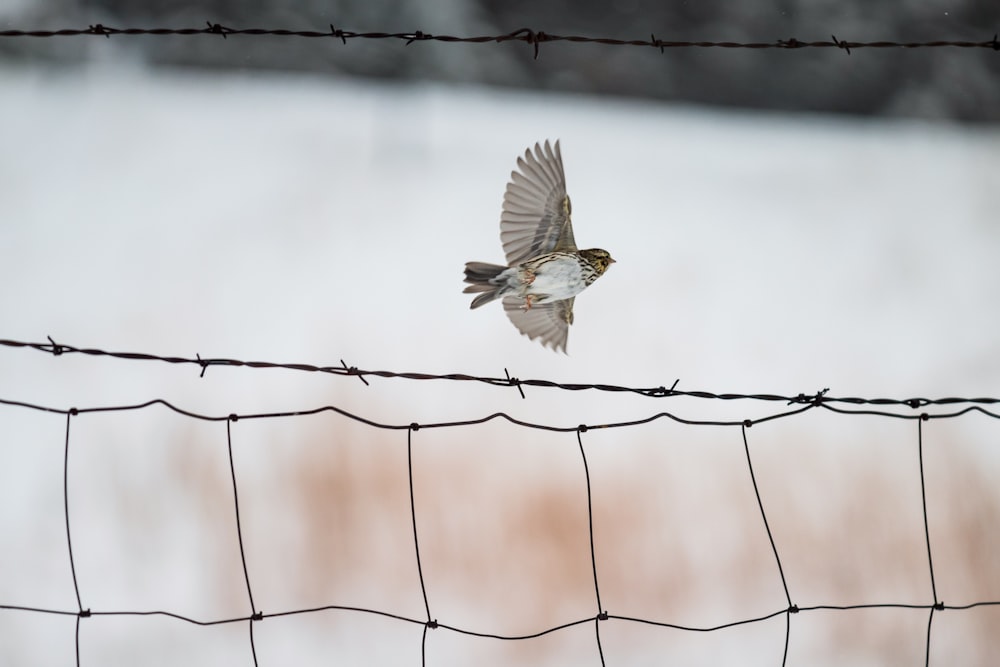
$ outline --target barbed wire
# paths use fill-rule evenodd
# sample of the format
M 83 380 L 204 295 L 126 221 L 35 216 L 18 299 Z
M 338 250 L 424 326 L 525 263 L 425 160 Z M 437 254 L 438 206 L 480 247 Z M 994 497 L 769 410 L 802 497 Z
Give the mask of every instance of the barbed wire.
M 357 377 L 367 386 L 367 377 L 424 381 L 474 382 L 492 386 L 518 389 L 522 398 L 527 398 L 522 387 L 531 387 L 572 391 L 593 391 L 634 394 L 652 398 L 685 397 L 723 401 L 746 400 L 784 403 L 788 405 L 823 405 L 833 410 L 835 404 L 887 406 L 898 406 L 916 409 L 931 406 L 955 405 L 984 412 L 979 406 L 1000 404 L 1000 398 L 992 397 L 887 398 L 841 397 L 830 396 L 828 387 L 816 392 L 788 395 L 769 393 L 717 393 L 706 391 L 678 389 L 679 379 L 673 381 L 672 386 L 637 387 L 600 383 L 563 383 L 541 379 L 522 379 L 512 376 L 505 370 L 505 377 L 478 376 L 461 373 L 438 374 L 379 370 L 365 370 L 349 365 L 341 359 L 339 366 L 261 361 L 250 361 L 228 358 L 204 358 L 198 353 L 195 357 L 167 356 L 149 353 L 117 352 L 93 348 L 83 348 L 57 342 L 49 335 L 47 343 L 0 339 L 0 346 L 35 350 L 56 356 L 76 354 L 133 361 L 151 361 L 177 365 L 199 366 L 202 377 L 211 366 L 259 369 L 277 369 Z M 872 412 L 880 415 L 899 417 L 899 413 L 883 412 Z
M 780 49 L 837 48 L 850 54 L 852 49 L 915 49 L 948 47 L 969 49 L 976 48 L 1000 51 L 998 34 L 981 41 L 953 40 L 905 41 L 882 40 L 865 42 L 838 39 L 834 34 L 829 40 L 810 41 L 791 38 L 761 42 L 662 40 L 651 33 L 649 39 L 626 39 L 577 35 L 559 35 L 523 28 L 505 34 L 476 36 L 459 36 L 436 34 L 419 30 L 411 32 L 359 32 L 337 28 L 331 23 L 328 30 L 297 30 L 266 28 L 233 28 L 208 21 L 205 28 L 116 28 L 97 23 L 87 27 L 46 30 L 9 29 L 0 31 L 0 37 L 30 37 L 39 38 L 93 36 L 109 38 L 113 36 L 220 36 L 225 39 L 231 36 L 252 36 L 340 40 L 345 46 L 349 39 L 379 39 L 403 41 L 408 45 L 417 42 L 465 43 L 478 44 L 490 43 L 523 42 L 533 47 L 534 59 L 538 57 L 540 44 L 563 42 L 653 48 L 663 53 L 668 49 L 709 48 L 736 49 Z

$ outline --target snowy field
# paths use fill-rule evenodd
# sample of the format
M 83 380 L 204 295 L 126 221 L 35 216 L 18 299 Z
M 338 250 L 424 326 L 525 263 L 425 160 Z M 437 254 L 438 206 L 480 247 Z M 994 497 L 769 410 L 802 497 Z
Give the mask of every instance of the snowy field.
M 365 369 L 528 378 L 707 391 L 907 398 L 1000 396 L 997 297 L 1000 292 L 1000 130 L 932 124 L 754 114 L 658 104 L 465 88 L 373 85 L 335 79 L 214 75 L 99 67 L 74 70 L 0 69 L 0 338 L 159 354 L 355 366 Z M 596 614 L 582 463 L 575 433 L 539 432 L 495 421 L 483 426 L 416 431 L 413 435 L 415 506 L 431 617 L 452 627 L 504 635 L 527 635 Z M 690 427 L 663 419 L 639 427 L 583 433 L 593 490 L 595 552 L 603 607 L 611 614 L 704 628 L 780 611 L 788 605 L 750 484 L 740 428 Z M 68 484 L 75 566 L 83 608 L 98 611 L 165 610 L 206 622 L 251 614 L 236 538 L 225 422 L 197 421 L 154 408 L 73 417 Z M 370 608 L 417 619 L 426 617 L 413 552 L 404 431 L 379 430 L 326 414 L 231 423 L 247 564 L 257 610 L 268 614 L 333 604 Z M 920 501 L 916 421 L 812 412 L 747 430 L 758 482 L 794 604 L 932 603 Z M 524 389 L 463 383 L 347 378 L 287 371 L 176 366 L 0 348 L 0 398 L 62 409 L 137 404 L 157 397 L 206 416 L 302 410 L 330 404 L 374 421 L 400 425 L 474 419 L 502 411 L 525 421 L 565 427 L 640 419 L 664 410 L 689 419 L 741 420 L 784 410 L 786 405 Z M 543 138 L 561 138 L 578 244 L 607 248 L 618 262 L 578 300 L 566 356 L 521 338 L 498 307 L 469 311 L 461 280 L 465 260 L 500 261 L 498 222 L 503 190 L 518 153 Z M 64 416 L 0 404 L 0 604 L 76 612 L 63 513 Z M 922 426 L 937 598 L 955 605 L 1000 598 L 999 420 L 972 414 Z M 253 630 L 258 664 L 420 664 L 422 626 L 377 615 L 328 611 L 262 620 Z M 97 616 L 80 620 L 80 664 L 252 665 L 246 623 L 200 626 L 163 616 Z M 792 615 L 788 665 L 921 664 L 928 612 L 902 609 Z M 786 618 L 781 617 L 707 634 L 611 620 L 600 626 L 606 664 L 781 664 Z M 600 665 L 592 622 L 522 642 L 468 637 L 443 628 L 427 632 L 427 665 Z M 63 665 L 74 661 L 76 617 L 0 610 L 0 664 Z M 935 615 L 930 664 L 986 664 L 998 652 L 1000 613 L 987 607 Z

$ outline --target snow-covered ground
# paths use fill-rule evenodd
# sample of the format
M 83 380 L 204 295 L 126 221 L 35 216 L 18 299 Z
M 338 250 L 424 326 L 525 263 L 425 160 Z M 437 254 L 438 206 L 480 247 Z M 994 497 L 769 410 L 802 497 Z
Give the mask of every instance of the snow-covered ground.
M 727 392 L 906 397 L 1000 396 L 997 297 L 1000 292 L 1000 131 L 989 128 L 758 114 L 469 88 L 382 86 L 332 79 L 210 75 L 100 67 L 75 70 L 0 69 L 0 338 L 173 355 L 352 365 L 360 368 L 530 378 Z M 577 436 L 493 425 L 413 432 L 415 498 L 431 615 L 444 624 L 487 633 L 523 635 L 596 614 Z M 711 626 L 778 611 L 787 604 L 749 482 L 739 428 L 685 427 L 663 419 L 643 427 L 586 432 L 602 605 L 609 613 L 693 626 Z M 236 542 L 224 422 L 202 422 L 155 407 L 133 412 L 80 415 L 71 421 L 69 494 L 74 553 L 83 607 L 98 611 L 162 609 L 204 620 L 245 616 L 250 610 Z M 369 607 L 418 619 L 425 615 L 412 549 L 404 431 L 377 430 L 328 414 L 231 424 L 247 560 L 256 608 L 267 614 L 329 604 Z M 812 413 L 748 430 L 762 492 L 794 604 L 930 603 L 913 421 Z M 502 410 L 527 421 L 567 427 L 642 418 L 663 410 L 688 418 L 744 419 L 784 409 L 781 404 L 650 398 L 526 388 L 527 401 L 514 390 L 462 383 L 344 378 L 288 371 L 190 367 L 0 349 L 0 398 L 62 408 L 137 404 L 157 397 L 208 416 L 335 406 L 376 421 L 400 425 L 473 419 Z M 567 356 L 522 339 L 497 307 L 470 312 L 460 281 L 465 260 L 500 261 L 498 221 L 503 189 L 518 152 L 542 138 L 561 138 L 578 243 L 608 249 L 619 262 L 579 299 Z M 64 416 L 0 405 L 0 604 L 75 611 L 63 520 Z M 1000 473 L 1000 421 L 975 414 L 923 424 L 938 598 L 952 605 L 1000 598 L 1000 498 L 990 480 Z M 422 626 L 348 611 L 264 619 L 253 628 L 259 664 L 419 664 Z M 201 627 L 164 617 L 94 617 L 80 621 L 81 664 L 251 664 L 245 623 Z M 879 611 L 793 615 L 788 664 L 919 662 L 925 649 L 926 611 Z M 611 621 L 600 628 L 606 664 L 780 664 L 786 623 L 778 619 L 704 635 Z M 599 664 L 592 624 L 520 643 L 464 637 L 440 628 L 427 634 L 427 664 Z M 0 610 L 0 663 L 64 665 L 73 658 L 75 618 Z M 964 653 L 966 665 L 997 652 L 996 612 L 983 609 L 935 616 L 932 659 Z

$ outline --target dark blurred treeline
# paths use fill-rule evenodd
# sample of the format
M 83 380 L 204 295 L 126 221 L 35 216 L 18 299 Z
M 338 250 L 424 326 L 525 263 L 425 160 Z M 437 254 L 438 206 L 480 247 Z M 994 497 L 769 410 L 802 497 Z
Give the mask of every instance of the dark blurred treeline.
M 322 72 L 384 79 L 465 82 L 499 86 L 639 97 L 752 108 L 949 119 L 978 122 L 1000 122 L 1000 51 L 989 49 L 864 49 L 847 53 L 838 49 L 761 50 L 675 49 L 662 54 L 657 49 L 564 43 L 542 44 L 537 61 L 530 46 L 520 42 L 475 44 L 405 43 L 394 40 L 323 40 L 265 37 L 141 37 L 113 37 L 113 45 L 94 37 L 0 40 L 0 58 L 9 61 L 36 59 L 73 62 L 101 57 L 136 57 L 148 63 L 187 67 Z M 181 0 L 27 0 L 13 3 L 0 16 L 4 28 L 63 28 L 100 23 L 116 27 L 202 27 L 209 21 L 236 28 L 253 27 L 326 30 L 330 24 L 346 30 L 494 36 L 525 27 L 549 33 L 641 39 L 733 41 L 776 41 L 780 39 L 873 41 L 990 40 L 1000 29 L 1000 0 L 623 0 L 607 2 L 576 0 L 347 0 L 246 2 L 238 0 L 204 0 L 196 4 Z

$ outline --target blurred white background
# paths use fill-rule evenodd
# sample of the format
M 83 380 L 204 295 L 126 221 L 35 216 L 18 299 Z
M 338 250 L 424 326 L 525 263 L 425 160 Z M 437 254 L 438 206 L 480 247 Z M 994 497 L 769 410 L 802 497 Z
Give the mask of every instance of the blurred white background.
M 1000 395 L 996 297 L 1000 290 L 1000 132 L 989 126 L 714 110 L 693 106 L 423 84 L 376 84 L 326 77 L 149 70 L 115 61 L 66 70 L 34 66 L 0 68 L 0 338 L 162 354 L 355 366 L 366 369 L 515 377 L 713 391 L 907 398 Z M 415 499 L 431 617 L 476 632 L 521 635 L 595 615 L 582 464 L 575 436 L 491 424 L 413 433 Z M 584 433 L 593 490 L 596 553 L 603 607 L 611 613 L 704 628 L 780 611 L 787 603 L 750 484 L 739 428 L 687 427 L 664 418 L 645 426 Z M 155 406 L 141 411 L 77 416 L 70 427 L 69 510 L 82 605 L 94 611 L 165 610 L 207 621 L 250 614 L 237 546 L 224 422 L 196 421 Z M 332 604 L 366 607 L 419 619 L 425 615 L 412 548 L 404 431 L 378 430 L 328 414 L 232 423 L 244 542 L 256 608 L 267 614 Z M 931 603 L 913 421 L 814 412 L 748 430 L 756 472 L 794 604 Z M 664 410 L 688 419 L 760 417 L 785 406 L 525 388 L 525 392 L 464 383 L 345 378 L 289 371 L 191 367 L 0 349 L 0 398 L 60 408 L 129 405 L 160 397 L 196 413 L 218 416 L 335 406 L 371 420 L 399 425 L 474 419 L 502 411 L 529 422 L 568 427 L 643 418 Z M 518 153 L 543 138 L 561 139 L 578 243 L 608 249 L 619 262 L 578 300 L 566 356 L 521 338 L 498 307 L 469 311 L 461 280 L 465 260 L 500 261 L 498 222 L 503 190 Z M 0 604 L 76 611 L 62 514 L 64 416 L 0 405 Z M 997 420 L 974 414 L 924 424 L 925 468 L 938 597 L 950 605 L 1000 599 Z M 330 611 L 264 620 L 254 628 L 258 664 L 420 664 L 421 626 L 378 616 Z M 171 618 L 98 616 L 80 621 L 80 664 L 252 664 L 245 623 L 198 627 Z M 792 617 L 788 664 L 914 664 L 923 658 L 928 614 L 919 609 L 802 613 Z M 778 618 L 705 634 L 611 621 L 600 626 L 606 664 L 781 664 L 786 620 Z M 600 664 L 591 623 L 523 642 L 471 638 L 438 628 L 427 635 L 427 664 Z M 74 618 L 0 610 L 0 663 L 65 665 L 74 659 Z M 935 616 L 931 663 L 987 664 L 997 650 L 997 612 L 984 608 Z

